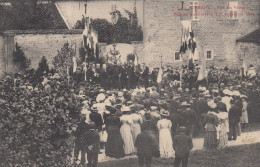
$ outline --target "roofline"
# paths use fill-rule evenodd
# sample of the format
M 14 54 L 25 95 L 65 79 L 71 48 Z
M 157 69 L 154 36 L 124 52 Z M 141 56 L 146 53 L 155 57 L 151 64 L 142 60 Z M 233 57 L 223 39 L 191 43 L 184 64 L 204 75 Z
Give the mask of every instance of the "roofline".
M 5 35 L 12 35 L 29 34 L 40 34 L 38 35 L 43 34 L 81 34 L 83 33 L 83 29 L 71 29 L 73 30 L 65 29 L 40 29 L 38 30 L 0 30 L 0 34 Z

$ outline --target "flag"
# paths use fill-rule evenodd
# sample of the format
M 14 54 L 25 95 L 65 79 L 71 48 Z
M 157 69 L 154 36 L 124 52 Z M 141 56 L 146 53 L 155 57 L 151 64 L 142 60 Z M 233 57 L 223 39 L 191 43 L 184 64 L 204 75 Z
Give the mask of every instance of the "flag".
M 85 22 L 85 27 L 83 31 L 83 35 L 82 33 L 83 37 L 83 47 L 86 47 L 87 45 L 88 31 L 88 26 L 87 28 L 86 24 Z
M 75 73 L 77 68 L 77 63 L 76 56 L 73 56 L 72 60 L 73 62 L 73 73 Z
M 94 51 L 95 54 L 96 52 L 96 46 L 98 42 L 98 37 L 97 33 L 93 28 L 92 26 L 91 28 L 91 33 L 92 43 Z
M 135 56 L 134 65 L 137 66 L 138 65 L 138 61 L 137 54 L 135 52 Z
M 247 67 L 244 60 L 243 61 L 243 75 L 246 76 L 247 76 L 247 70 L 248 72 Z
M 90 34 L 89 29 L 90 31 L 89 26 L 89 17 L 87 17 L 85 23 L 85 27 L 83 31 L 83 45 L 86 49 L 87 48 L 87 46 L 91 47 L 91 43 L 89 38 L 90 38 L 91 35 Z
M 203 59 L 200 67 L 199 74 L 197 80 L 200 81 L 204 79 L 207 79 L 207 75 L 206 64 L 205 59 Z
M 163 76 L 163 71 L 162 64 L 161 64 L 158 74 L 157 79 L 157 83 L 161 83 Z

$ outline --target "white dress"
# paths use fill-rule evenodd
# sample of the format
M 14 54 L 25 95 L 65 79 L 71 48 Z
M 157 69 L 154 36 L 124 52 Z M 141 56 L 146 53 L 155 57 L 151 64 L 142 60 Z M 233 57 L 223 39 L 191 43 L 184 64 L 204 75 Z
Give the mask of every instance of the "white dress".
M 174 157 L 174 152 L 172 143 L 172 139 L 171 135 L 170 130 L 172 126 L 172 124 L 170 120 L 166 119 L 162 119 L 158 121 L 157 126 L 159 130 L 159 144 L 160 156 L 165 158 Z
M 240 119 L 241 123 L 248 123 L 248 115 L 247 108 L 248 104 L 245 100 L 242 104 L 243 104 L 242 113 L 242 115 Z
M 137 136 L 137 135 L 141 133 L 141 130 L 140 123 L 142 123 L 142 116 L 139 114 L 134 113 L 130 115 L 133 121 L 132 128 L 132 133 L 134 143 L 135 141 L 135 140 Z
M 124 115 L 120 117 L 120 121 L 122 122 L 122 125 L 120 129 L 121 136 L 123 140 L 124 146 L 124 151 L 126 155 L 128 155 L 134 152 L 135 151 L 133 139 L 131 131 L 131 126 L 133 123 L 133 121 L 130 115 Z

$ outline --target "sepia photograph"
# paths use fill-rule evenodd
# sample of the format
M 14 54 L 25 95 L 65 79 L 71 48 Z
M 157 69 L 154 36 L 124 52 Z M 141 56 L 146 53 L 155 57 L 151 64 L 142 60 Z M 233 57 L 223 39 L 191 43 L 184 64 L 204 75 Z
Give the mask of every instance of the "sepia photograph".
M 0 0 L 0 167 L 259 167 L 260 161 L 260 0 Z

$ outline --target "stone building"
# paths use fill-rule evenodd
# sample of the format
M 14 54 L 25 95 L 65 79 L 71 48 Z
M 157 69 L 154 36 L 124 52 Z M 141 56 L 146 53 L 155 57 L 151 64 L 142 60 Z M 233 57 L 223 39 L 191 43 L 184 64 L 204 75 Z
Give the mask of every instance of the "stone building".
M 194 32 L 197 42 L 197 46 L 200 57 L 204 56 L 208 65 L 227 66 L 241 66 L 241 58 L 237 55 L 241 52 L 241 48 L 237 46 L 236 40 L 254 31 L 259 28 L 259 22 L 260 18 L 259 13 L 259 0 L 252 0 L 248 1 L 240 0 L 185 0 L 182 8 L 189 8 L 189 13 L 192 13 L 192 19 L 191 26 Z M 179 14 L 183 4 L 178 0 L 145 0 L 144 7 L 144 47 L 149 46 L 153 46 L 146 49 L 144 54 L 146 62 L 150 60 L 149 64 L 157 66 L 159 65 L 160 57 L 161 55 L 164 63 L 179 65 L 183 63 L 178 54 L 180 47 L 182 28 Z M 255 55 L 248 55 L 252 52 L 245 53 L 250 57 L 254 57 L 259 59 L 260 50 L 256 50 Z M 259 68 L 259 63 L 252 58 L 247 64 L 253 64 Z M 258 33 L 256 38 L 260 39 L 259 34 Z
M 139 23 L 143 28 L 143 41 L 137 43 L 137 52 L 139 63 L 145 63 L 151 67 L 159 67 L 161 58 L 164 65 L 171 65 L 175 67 L 187 63 L 188 54 L 180 55 L 179 53 L 183 28 L 181 22 L 181 14 L 189 14 L 191 18 L 191 27 L 195 35 L 199 59 L 198 64 L 201 59 L 206 59 L 207 65 L 226 66 L 240 67 L 244 59 L 247 65 L 252 64 L 259 69 L 259 44 L 259 40 L 260 6 L 260 0 L 254 0 L 247 1 L 243 0 L 147 0 L 88 0 L 87 15 L 93 18 L 104 18 L 111 22 L 109 13 L 115 7 L 121 11 L 127 10 L 132 11 L 135 3 L 138 15 Z M 0 76 L 7 72 L 12 72 L 11 61 L 13 46 L 14 42 L 19 42 L 22 48 L 32 61 L 32 66 L 35 67 L 42 55 L 49 56 L 57 52 L 57 51 L 65 41 L 73 41 L 77 46 L 81 46 L 82 39 L 80 30 L 73 30 L 73 25 L 84 16 L 84 8 L 85 0 L 76 0 L 64 1 L 60 0 L 55 2 L 53 8 L 56 14 L 57 27 L 48 27 L 44 30 L 31 30 L 30 27 L 22 31 L 13 31 L 13 29 L 2 30 L 1 26 L 6 25 L 0 21 L 0 59 Z M 8 6 L 7 0 L 0 0 L 0 6 Z M 253 37 L 257 40 L 253 42 L 247 39 Z

